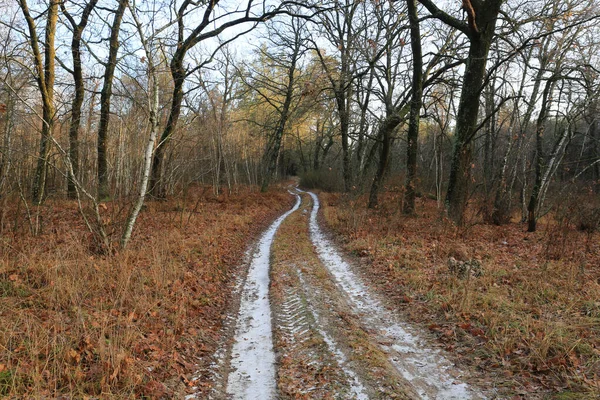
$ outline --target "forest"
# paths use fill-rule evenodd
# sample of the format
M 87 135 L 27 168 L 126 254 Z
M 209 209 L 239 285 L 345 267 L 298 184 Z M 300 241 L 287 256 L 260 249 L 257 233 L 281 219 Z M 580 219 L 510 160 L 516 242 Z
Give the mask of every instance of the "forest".
M 549 392 L 590 399 L 600 394 L 600 17 L 600 4 L 594 0 L 356 1 L 352 0 L 210 1 L 174 0 L 0 0 L 0 320 L 0 397 L 74 396 L 179 398 L 222 390 L 207 370 L 228 330 L 225 321 L 239 306 L 233 283 L 248 271 L 243 252 L 296 200 L 307 215 L 320 209 L 319 221 L 372 287 L 449 354 L 449 359 L 469 372 L 466 381 L 483 392 L 482 398 L 544 398 Z M 271 306 L 277 322 L 286 309 L 284 284 L 315 286 L 326 297 L 335 291 L 303 269 L 287 271 L 285 263 L 324 265 L 313 223 L 290 214 L 273 241 Z M 404 386 L 391 378 L 382 383 L 367 372 L 376 367 L 356 361 L 367 398 L 412 398 L 411 393 L 394 397 Z M 300 384 L 277 379 L 278 398 L 353 398 L 343 389 L 339 397 L 308 396 Z M 340 370 L 310 382 L 317 386 L 354 376 L 329 355 Z M 277 354 L 277 364 L 292 375 L 313 373 Z M 273 328 L 275 346 L 281 346 L 280 328 Z M 297 235 L 298 255 L 286 247 Z M 316 248 L 303 247 L 303 234 Z M 344 355 L 356 346 L 340 344 Z M 313 310 L 315 320 L 328 312 Z

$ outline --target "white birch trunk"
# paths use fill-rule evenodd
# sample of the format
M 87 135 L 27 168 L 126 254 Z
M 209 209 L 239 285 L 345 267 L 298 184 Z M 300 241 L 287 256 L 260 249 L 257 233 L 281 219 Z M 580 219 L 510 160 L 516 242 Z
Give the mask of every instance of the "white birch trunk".
M 130 239 L 135 223 L 143 205 L 147 191 L 149 182 L 152 164 L 152 158 L 158 133 L 158 125 L 159 85 L 153 60 L 153 55 L 151 49 L 147 40 L 144 36 L 142 26 L 139 21 L 135 12 L 129 4 L 131 13 L 135 22 L 146 56 L 148 67 L 148 80 L 150 87 L 151 96 L 148 100 L 150 113 L 149 111 L 150 136 L 145 149 L 143 166 L 139 194 L 126 222 L 125 227 L 120 244 L 122 249 L 125 249 Z

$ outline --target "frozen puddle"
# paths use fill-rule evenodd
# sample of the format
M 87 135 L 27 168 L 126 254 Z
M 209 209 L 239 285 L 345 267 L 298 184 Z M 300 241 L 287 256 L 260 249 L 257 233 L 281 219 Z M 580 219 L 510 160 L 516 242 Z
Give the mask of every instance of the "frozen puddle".
M 328 239 L 323 234 L 317 222 L 317 215 L 319 207 L 319 199 L 314 193 L 308 192 L 313 200 L 313 208 L 310 217 L 310 228 L 311 238 L 321 260 L 334 277 L 337 283 L 350 299 L 353 306 L 367 326 L 377 331 L 380 336 L 380 346 L 389 356 L 390 360 L 395 367 L 412 386 L 422 399 L 456 400 L 481 399 L 485 397 L 469 388 L 467 384 L 458 380 L 456 369 L 437 349 L 429 348 L 413 329 L 406 324 L 401 322 L 398 317 L 387 309 L 374 297 L 348 264 L 342 258 Z
M 253 256 L 250 264 L 246 281 L 241 294 L 240 309 L 231 354 L 230 371 L 228 378 L 226 391 L 229 399 L 259 400 L 276 399 L 275 357 L 273 346 L 271 323 L 271 311 L 269 301 L 269 269 L 270 248 L 277 230 L 286 217 L 299 208 L 301 198 L 296 194 L 296 203 L 293 208 L 277 219 L 262 236 L 258 244 L 257 251 Z

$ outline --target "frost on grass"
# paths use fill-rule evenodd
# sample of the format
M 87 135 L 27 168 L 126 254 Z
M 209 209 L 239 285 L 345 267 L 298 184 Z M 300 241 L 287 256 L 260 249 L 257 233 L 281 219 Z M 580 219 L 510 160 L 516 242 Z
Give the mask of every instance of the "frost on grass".
M 322 261 L 334 277 L 337 283 L 350 299 L 353 306 L 364 322 L 380 336 L 379 342 L 381 347 L 389 356 L 390 361 L 423 399 L 439 399 L 450 400 L 483 399 L 483 395 L 474 391 L 465 383 L 460 380 L 456 368 L 436 349 L 428 347 L 423 339 L 419 337 L 415 330 L 406 323 L 402 323 L 399 317 L 384 307 L 355 273 L 348 263 L 344 261 L 333 245 L 322 232 L 317 221 L 319 202 L 318 198 L 314 193 L 308 192 L 314 203 L 310 218 L 310 228 L 311 238 Z
M 296 203 L 294 207 L 276 220 L 263 235 L 259 242 L 257 251 L 251 261 L 246 282 L 243 288 L 234 342 L 231 353 L 230 371 L 227 384 L 227 394 L 233 399 L 257 399 L 266 400 L 275 398 L 276 391 L 275 368 L 275 358 L 271 326 L 271 311 L 269 301 L 269 262 L 271 245 L 277 230 L 284 219 L 300 206 L 300 197 L 296 195 Z

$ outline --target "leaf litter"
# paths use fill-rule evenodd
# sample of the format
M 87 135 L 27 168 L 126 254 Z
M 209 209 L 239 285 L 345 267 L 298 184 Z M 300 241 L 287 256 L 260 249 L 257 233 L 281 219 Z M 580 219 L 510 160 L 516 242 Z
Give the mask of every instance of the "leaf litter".
M 406 380 L 410 382 L 422 399 L 484 399 L 484 395 L 461 380 L 461 372 L 448 361 L 437 349 L 429 347 L 424 339 L 420 337 L 415 328 L 411 326 L 385 307 L 364 283 L 337 251 L 334 245 L 323 233 L 317 221 L 317 216 L 319 209 L 319 199 L 313 192 L 307 192 L 313 200 L 313 207 L 310 217 L 310 227 L 311 237 L 319 256 L 334 277 L 339 286 L 349 297 L 355 310 L 361 317 L 367 326 L 380 337 L 379 344 L 389 356 L 390 360 Z

